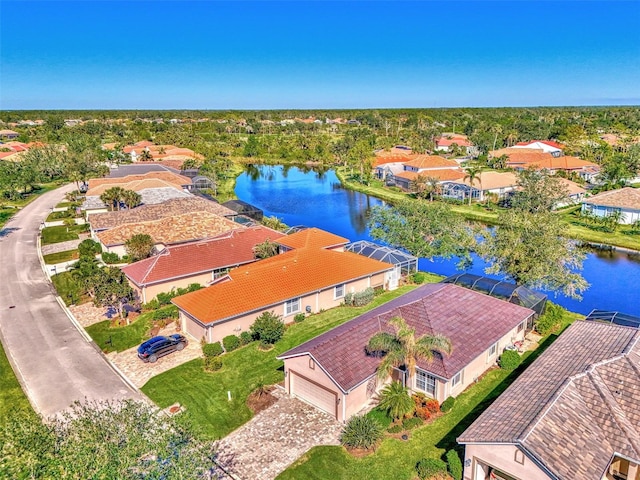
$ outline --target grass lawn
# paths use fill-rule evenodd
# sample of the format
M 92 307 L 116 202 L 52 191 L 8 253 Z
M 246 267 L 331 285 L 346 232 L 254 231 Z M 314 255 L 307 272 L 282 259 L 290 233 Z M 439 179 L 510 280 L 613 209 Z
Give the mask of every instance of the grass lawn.
M 78 250 L 70 250 L 68 251 L 59 252 L 55 253 L 42 256 L 46 264 L 49 265 L 65 262 L 70 260 L 79 259 L 79 254 Z
M 7 221 L 17 213 L 17 210 L 14 208 L 0 208 L 0 228 L 2 228 Z
M 58 294 L 63 300 L 67 306 L 74 304 L 78 304 L 87 299 L 83 298 L 83 290 L 72 275 L 72 272 L 63 272 L 52 276 L 51 280 Z
M 45 220 L 46 222 L 50 222 L 67 219 L 68 218 L 75 218 L 75 212 L 73 212 L 68 210 L 66 211 L 58 211 L 50 213 Z
M 162 409 L 178 401 L 185 406 L 195 424 L 200 426 L 200 433 L 207 438 L 220 438 L 227 435 L 250 419 L 252 414 L 246 405 L 246 399 L 259 383 L 272 384 L 283 381 L 283 362 L 277 360 L 276 356 L 330 329 L 347 321 L 364 312 L 412 290 L 415 286 L 405 286 L 391 292 L 386 292 L 376 297 L 372 303 L 365 307 L 338 307 L 309 317 L 302 322 L 291 325 L 286 331 L 284 336 L 271 351 L 265 352 L 258 350 L 258 343 L 254 342 L 242 348 L 222 356 L 223 367 L 220 371 L 211 373 L 203 372 L 203 359 L 196 359 L 152 378 L 141 389 Z M 232 401 L 227 400 L 227 391 L 231 391 Z
M 91 325 L 85 329 L 98 346 L 105 352 L 118 351 L 123 351 L 138 345 L 148 338 L 148 333 L 153 323 L 151 319 L 152 312 L 140 315 L 134 322 L 127 326 L 110 328 L 111 321 L 107 320 Z M 106 342 L 111 340 L 110 344 Z
M 457 397 L 453 409 L 430 424 L 412 431 L 408 442 L 392 438 L 384 439 L 378 449 L 372 454 L 363 458 L 355 458 L 342 447 L 330 446 L 322 446 L 313 448 L 279 476 L 277 480 L 310 479 L 365 479 L 374 478 L 383 480 L 412 479 L 416 477 L 415 464 L 424 457 L 442 459 L 447 450 L 458 448 L 456 439 L 558 336 L 549 334 L 541 343 L 537 350 L 524 353 L 521 365 L 515 371 L 510 372 L 499 369 L 491 370 L 474 385 Z M 565 312 L 562 323 L 564 330 L 574 319 L 583 317 L 570 312 Z
M 1 344 L 0 345 L 0 423 L 5 424 L 10 415 L 12 416 L 19 412 L 23 412 L 36 415 L 32 408 L 17 379 Z
M 41 232 L 42 245 L 58 243 L 66 241 L 79 239 L 79 233 L 88 231 L 88 225 L 74 225 L 72 226 L 57 226 L 44 228 Z

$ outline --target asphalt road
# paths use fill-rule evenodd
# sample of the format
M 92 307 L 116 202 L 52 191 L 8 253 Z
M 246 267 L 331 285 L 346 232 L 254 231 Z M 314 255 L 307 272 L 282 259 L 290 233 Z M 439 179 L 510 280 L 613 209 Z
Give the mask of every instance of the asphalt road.
M 40 225 L 50 212 L 50 208 L 62 200 L 66 192 L 72 190 L 74 186 L 70 185 L 42 195 L 19 212 L 0 232 L 0 337 L 5 350 L 23 387 L 36 411 L 46 417 L 57 414 L 66 409 L 75 401 L 96 401 L 135 398 L 141 399 L 141 395 L 131 389 L 111 367 L 99 351 L 81 335 L 55 299 L 55 291 L 41 268 L 37 253 L 37 238 Z

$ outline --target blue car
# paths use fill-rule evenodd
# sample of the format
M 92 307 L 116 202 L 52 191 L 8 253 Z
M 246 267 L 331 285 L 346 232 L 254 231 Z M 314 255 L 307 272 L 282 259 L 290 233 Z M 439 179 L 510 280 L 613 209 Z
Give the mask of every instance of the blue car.
M 141 344 L 138 348 L 138 357 L 145 362 L 153 363 L 157 361 L 158 358 L 173 352 L 183 350 L 188 342 L 184 336 L 179 334 L 174 334 L 169 336 L 157 336 L 150 339 Z

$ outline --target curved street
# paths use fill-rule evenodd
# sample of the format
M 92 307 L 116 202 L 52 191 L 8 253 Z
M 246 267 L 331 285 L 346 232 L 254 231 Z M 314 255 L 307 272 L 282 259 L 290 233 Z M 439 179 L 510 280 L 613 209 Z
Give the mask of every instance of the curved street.
M 46 417 L 59 413 L 67 408 L 75 401 L 97 401 L 143 397 L 130 388 L 112 368 L 92 342 L 88 342 L 78 330 L 55 299 L 55 292 L 42 269 L 37 255 L 37 238 L 40 225 L 51 211 L 51 207 L 63 200 L 65 193 L 74 189 L 72 184 L 43 194 L 23 209 L 0 230 L 0 276 L 3 280 L 3 287 L 0 291 L 0 338 L 17 376 L 36 411 Z

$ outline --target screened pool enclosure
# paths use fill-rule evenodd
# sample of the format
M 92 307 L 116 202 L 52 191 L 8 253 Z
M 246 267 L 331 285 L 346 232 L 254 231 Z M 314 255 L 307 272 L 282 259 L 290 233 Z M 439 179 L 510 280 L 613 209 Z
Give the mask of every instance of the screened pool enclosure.
M 394 265 L 400 268 L 400 274 L 405 275 L 417 271 L 418 265 L 418 258 L 402 251 L 385 246 L 379 245 L 368 241 L 362 240 L 348 244 L 345 248 L 345 250 L 370 258 Z

